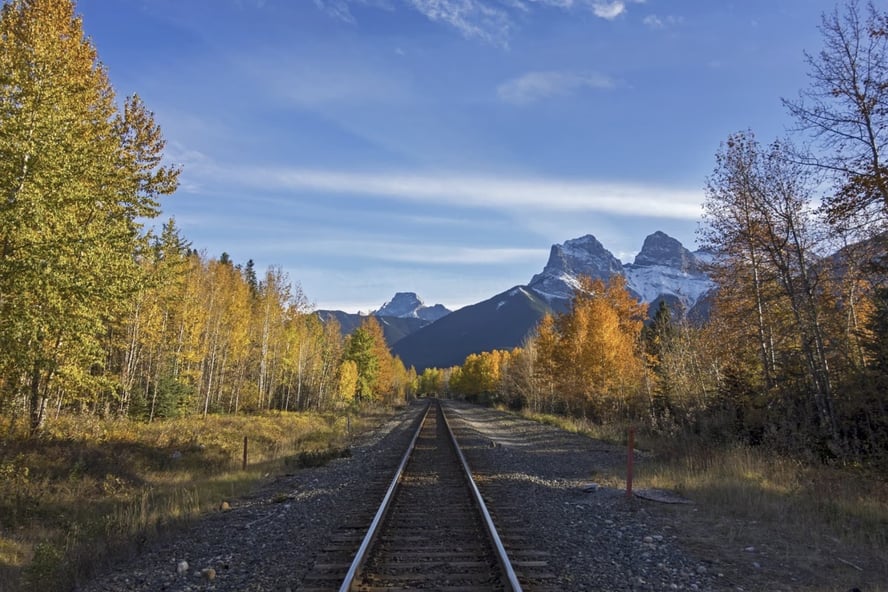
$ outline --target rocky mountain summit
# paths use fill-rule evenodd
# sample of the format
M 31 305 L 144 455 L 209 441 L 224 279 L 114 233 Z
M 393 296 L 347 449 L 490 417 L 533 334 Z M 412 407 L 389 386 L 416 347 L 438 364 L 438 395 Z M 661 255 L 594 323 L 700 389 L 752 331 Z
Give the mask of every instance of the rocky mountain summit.
M 636 255 L 633 266 L 663 266 L 670 267 L 692 274 L 701 274 L 702 271 L 695 255 L 687 249 L 677 240 L 658 230 L 645 238 L 641 251 Z
M 398 292 L 392 299 L 385 303 L 377 310 L 365 315 L 360 313 L 356 314 L 335 310 L 319 310 L 315 313 L 324 323 L 334 319 L 338 324 L 342 335 L 349 335 L 362 324 L 369 315 L 376 318 L 382 328 L 387 342 L 392 345 L 404 337 L 421 329 L 427 325 L 448 315 L 450 311 L 442 305 L 426 306 L 420 298 L 413 292 Z
M 704 271 L 704 258 L 688 250 L 677 240 L 658 230 L 646 238 L 640 251 L 632 263 L 623 264 L 592 235 L 588 235 L 552 246 L 548 262 L 541 273 L 534 276 L 527 287 L 550 302 L 555 310 L 565 308 L 572 296 L 581 275 L 606 281 L 615 274 L 625 275 L 628 289 L 642 302 L 656 304 L 663 299 L 678 312 L 688 313 L 715 286 Z
M 623 264 L 591 234 L 551 246 L 549 260 L 541 273 L 534 275 L 528 285 L 514 287 L 479 303 L 467 306 L 433 322 L 393 344 L 393 352 L 401 357 L 405 364 L 420 370 L 429 367 L 443 368 L 462 363 L 467 355 L 495 349 L 509 349 L 519 346 L 545 314 L 566 312 L 581 275 L 607 281 L 616 274 L 625 275 L 629 289 L 639 300 L 649 304 L 649 310 L 653 313 L 664 300 L 677 317 L 706 318 L 709 296 L 716 286 L 704 272 L 705 259 L 687 249 L 677 240 L 661 232 L 656 232 L 645 239 L 642 249 L 633 263 Z
M 542 272 L 533 276 L 528 287 L 548 300 L 570 300 L 578 283 L 579 276 L 584 275 L 596 279 L 606 280 L 615 274 L 624 272 L 622 263 L 591 234 L 551 246 L 549 259 Z
M 441 304 L 436 304 L 432 306 L 426 306 L 422 300 L 414 292 L 398 292 L 391 300 L 387 302 L 379 309 L 371 313 L 375 316 L 380 317 L 412 318 L 416 318 L 430 322 L 434 322 L 452 312 Z

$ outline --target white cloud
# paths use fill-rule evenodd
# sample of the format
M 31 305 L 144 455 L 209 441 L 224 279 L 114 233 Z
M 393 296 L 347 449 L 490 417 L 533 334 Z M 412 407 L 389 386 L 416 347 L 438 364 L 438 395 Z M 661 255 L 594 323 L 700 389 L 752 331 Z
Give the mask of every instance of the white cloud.
M 320 9 L 324 11 L 328 14 L 333 17 L 349 23 L 355 23 L 354 18 L 349 8 L 348 0 L 314 0 L 315 5 Z
M 625 12 L 626 7 L 625 2 L 618 0 L 610 2 L 594 2 L 592 6 L 593 13 L 599 17 L 608 20 L 613 20 Z
M 643 23 L 647 26 L 653 29 L 663 29 L 683 23 L 684 21 L 683 17 L 669 15 L 669 16 L 662 17 L 652 14 L 647 16 L 643 19 Z
M 494 209 L 525 217 L 528 212 L 549 213 L 602 213 L 687 220 L 698 220 L 701 214 L 702 193 L 698 191 L 631 183 L 533 178 L 505 178 L 497 176 L 474 176 L 455 173 L 436 173 L 422 174 L 391 172 L 376 173 L 290 168 L 274 168 L 222 166 L 212 174 L 215 180 L 263 191 L 308 192 L 353 195 L 364 195 L 401 201 L 451 205 L 469 208 Z
M 646 16 L 643 20 L 643 23 L 649 27 L 656 29 L 660 29 L 665 28 L 665 24 L 661 18 L 654 14 Z
M 506 10 L 492 6 L 481 0 L 406 0 L 412 7 L 434 22 L 442 22 L 453 27 L 469 38 L 476 37 L 495 45 L 506 45 L 509 34 L 513 26 L 512 20 Z
M 581 74 L 566 72 L 550 71 L 528 72 L 517 78 L 505 82 L 499 85 L 497 91 L 500 99 L 514 104 L 527 104 L 552 97 L 569 95 L 584 88 L 599 89 L 610 89 L 615 86 L 613 81 L 607 77 L 599 74 Z
M 355 241 L 316 241 L 309 245 L 302 241 L 296 241 L 284 247 L 295 251 L 352 256 L 388 262 L 445 265 L 459 264 L 466 265 L 493 265 L 520 262 L 537 262 L 545 259 L 547 250 L 524 248 L 496 248 L 455 246 L 451 244 L 418 244 L 414 241 L 404 242 L 381 241 L 371 239 Z M 270 245 L 270 249 L 281 249 L 279 242 L 275 245 Z
M 594 14 L 599 17 L 608 20 L 613 20 L 623 14 L 628 10 L 627 5 L 631 3 L 638 4 L 643 4 L 647 0 L 613 0 L 609 1 L 597 0 L 591 0 L 591 8 Z
M 531 2 L 536 4 L 540 4 L 549 7 L 553 7 L 565 9 L 569 9 L 576 5 L 576 0 L 528 0 Z
M 475 38 L 491 44 L 506 47 L 510 36 L 516 27 L 515 17 L 524 18 L 532 11 L 533 7 L 569 11 L 581 6 L 589 8 L 597 16 L 611 21 L 626 12 L 628 3 L 642 3 L 646 0 L 365 0 L 313 0 L 316 6 L 334 17 L 349 23 L 357 22 L 350 7 L 360 5 L 393 11 L 398 3 L 420 13 L 431 21 L 444 24 L 456 30 L 466 38 Z

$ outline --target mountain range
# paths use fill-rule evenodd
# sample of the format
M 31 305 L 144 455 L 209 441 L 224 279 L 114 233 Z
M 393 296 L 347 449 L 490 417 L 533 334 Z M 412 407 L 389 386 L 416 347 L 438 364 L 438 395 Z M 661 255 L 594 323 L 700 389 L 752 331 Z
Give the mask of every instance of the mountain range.
M 645 238 L 642 248 L 632 263 L 623 264 L 591 234 L 552 246 L 547 264 L 541 272 L 533 276 L 527 285 L 514 287 L 479 303 L 451 312 L 439 304 L 428 308 L 414 293 L 400 293 L 372 314 L 379 319 L 393 352 L 408 366 L 413 366 L 419 372 L 428 367 L 446 367 L 462 364 L 468 354 L 497 349 L 511 349 L 520 345 L 545 314 L 567 311 L 581 275 L 606 281 L 616 274 L 624 274 L 629 291 L 653 311 L 664 300 L 676 316 L 706 317 L 711 294 L 715 285 L 703 270 L 710 256 L 704 252 L 691 252 L 677 240 L 659 231 Z M 344 333 L 350 333 L 365 317 L 335 311 L 318 311 L 321 318 L 337 317 Z
M 382 327 L 385 338 L 390 346 L 406 336 L 419 330 L 427 325 L 448 315 L 451 311 L 439 303 L 429 307 L 413 292 L 398 292 L 392 299 L 367 315 L 350 313 L 334 310 L 320 310 L 315 312 L 323 322 L 333 319 L 337 321 L 343 335 L 348 335 L 360 326 L 367 316 L 375 316 Z

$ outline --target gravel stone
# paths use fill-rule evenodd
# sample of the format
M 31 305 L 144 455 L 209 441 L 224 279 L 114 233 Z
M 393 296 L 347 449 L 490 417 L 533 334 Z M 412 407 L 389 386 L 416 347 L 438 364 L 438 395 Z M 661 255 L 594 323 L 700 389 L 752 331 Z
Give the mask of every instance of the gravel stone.
M 699 571 L 701 562 L 683 550 L 675 537 L 667 538 L 662 519 L 654 515 L 656 503 L 633 498 L 627 499 L 623 490 L 601 486 L 593 495 L 582 491 L 596 471 L 626 465 L 626 449 L 604 443 L 505 413 L 448 400 L 446 405 L 453 419 L 451 423 L 475 475 L 480 490 L 495 514 L 497 506 L 510 507 L 519 501 L 522 526 L 530 531 L 537 548 L 552 553 L 548 561 L 556 579 L 547 584 L 557 590 L 657 591 L 664 590 L 726 591 L 706 569 Z M 497 442 L 495 447 L 481 445 L 486 441 Z
M 227 509 L 214 512 L 168 532 L 148 544 L 135 556 L 121 560 L 75 589 L 80 592 L 187 592 L 196 591 L 281 592 L 298 589 L 299 580 L 313 565 L 316 552 L 354 509 L 369 503 L 378 504 L 379 500 L 367 500 L 368 492 L 379 479 L 390 480 L 411 435 L 411 427 L 423 404 L 414 404 L 385 421 L 374 430 L 353 443 L 350 457 L 334 460 L 323 467 L 300 470 L 293 474 L 270 479 L 248 497 L 229 500 Z M 204 575 L 199 571 L 189 574 L 189 566 L 202 566 Z
M 684 551 L 649 502 L 626 498 L 624 491 L 602 486 L 591 492 L 585 491 L 596 471 L 625 463 L 625 450 L 501 412 L 454 401 L 444 401 L 451 423 L 502 536 L 514 531 L 532 541 L 535 550 L 551 553 L 546 559 L 552 578 L 540 587 L 550 590 L 606 590 L 615 592 L 675 590 L 719 591 L 733 589 L 720 586 L 712 571 Z M 418 400 L 354 443 L 349 457 L 267 481 L 247 498 L 228 500 L 229 505 L 147 543 L 139 554 L 116 563 L 77 588 L 78 592 L 218 591 L 265 592 L 295 591 L 336 529 L 347 523 L 350 515 L 377 506 L 378 483 L 389 481 L 411 434 L 411 427 L 425 403 Z M 189 565 L 212 571 L 214 578 L 188 573 Z

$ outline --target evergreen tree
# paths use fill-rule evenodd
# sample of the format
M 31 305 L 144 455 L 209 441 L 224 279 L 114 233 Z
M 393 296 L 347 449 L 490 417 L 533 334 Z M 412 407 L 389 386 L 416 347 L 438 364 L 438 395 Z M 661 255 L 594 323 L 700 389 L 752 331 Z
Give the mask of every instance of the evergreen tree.
M 258 293 L 258 282 L 253 259 L 249 259 L 243 271 L 244 278 L 250 290 L 251 294 L 255 297 Z

